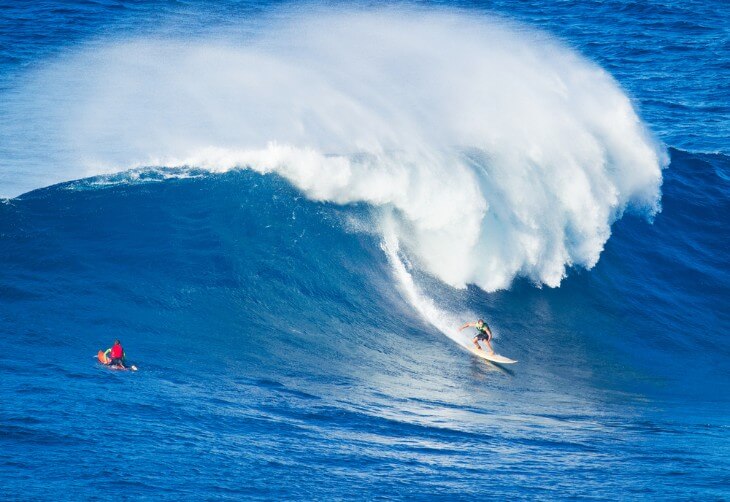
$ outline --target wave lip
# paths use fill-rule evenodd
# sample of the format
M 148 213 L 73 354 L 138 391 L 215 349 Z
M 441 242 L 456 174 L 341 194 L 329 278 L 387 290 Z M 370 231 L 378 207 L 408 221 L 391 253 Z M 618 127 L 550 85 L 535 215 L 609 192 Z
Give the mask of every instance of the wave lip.
M 557 287 L 570 266 L 593 267 L 610 235 L 610 225 L 630 207 L 653 215 L 659 208 L 661 170 L 667 161 L 663 149 L 654 142 L 620 87 L 605 71 L 549 37 L 506 22 L 462 12 L 392 9 L 367 11 L 342 11 L 315 16 L 297 13 L 264 26 L 254 39 L 230 31 L 214 40 L 187 41 L 140 39 L 97 45 L 62 58 L 31 75 L 19 98 L 8 105 L 12 116 L 29 118 L 34 126 L 15 131 L 21 145 L 39 135 L 50 138 L 42 163 L 27 159 L 29 179 L 40 171 L 50 182 L 150 165 L 203 168 L 215 171 L 243 168 L 280 174 L 311 198 L 344 204 L 364 202 L 394 216 L 393 235 L 414 264 L 454 287 L 473 283 L 488 291 L 506 288 L 516 276 Z

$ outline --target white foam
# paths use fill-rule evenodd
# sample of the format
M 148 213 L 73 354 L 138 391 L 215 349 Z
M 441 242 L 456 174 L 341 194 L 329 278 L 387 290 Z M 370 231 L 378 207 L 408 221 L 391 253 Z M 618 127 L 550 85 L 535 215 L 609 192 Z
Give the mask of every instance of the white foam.
M 630 206 L 656 212 L 665 156 L 646 131 L 626 95 L 605 71 L 548 37 L 495 20 L 460 12 L 393 9 L 308 15 L 296 14 L 261 27 L 254 38 L 231 32 L 206 40 L 140 39 L 97 44 L 38 69 L 2 106 L 8 118 L 0 127 L 14 139 L 2 146 L 4 162 L 13 162 L 13 175 L 0 177 L 2 191 L 28 189 L 43 184 L 148 165 L 185 166 L 220 171 L 242 167 L 283 176 L 312 199 L 342 203 L 365 202 L 395 214 L 394 233 L 401 249 L 416 265 L 456 288 L 472 282 L 488 291 L 507 287 L 517 275 L 554 287 L 565 277 L 567 266 L 593 267 L 610 235 L 610 224 Z
M 385 253 L 392 268 L 396 282 L 405 300 L 426 320 L 444 334 L 462 346 L 467 347 L 467 338 L 458 331 L 458 327 L 463 324 L 464 320 L 474 318 L 473 314 L 466 313 L 458 315 L 439 307 L 433 299 L 427 296 L 415 282 L 402 258 L 399 254 L 400 250 L 395 223 L 391 214 L 385 212 L 381 224 L 383 231 L 383 238 L 381 242 L 381 247 Z

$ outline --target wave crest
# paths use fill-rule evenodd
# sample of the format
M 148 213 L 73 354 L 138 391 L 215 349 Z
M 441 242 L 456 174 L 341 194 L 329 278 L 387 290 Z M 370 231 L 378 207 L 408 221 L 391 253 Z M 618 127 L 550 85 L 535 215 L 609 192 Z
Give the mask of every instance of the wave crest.
M 278 173 L 313 199 L 347 203 L 365 202 L 396 216 L 389 228 L 413 263 L 457 288 L 471 282 L 488 291 L 506 288 L 516 276 L 557 287 L 570 266 L 593 267 L 610 235 L 610 225 L 630 207 L 654 214 L 659 208 L 661 170 L 668 160 L 638 117 L 629 99 L 605 71 L 548 37 L 505 22 L 461 12 L 400 10 L 341 12 L 315 16 L 295 14 L 265 24 L 254 37 L 229 31 L 213 40 L 184 41 L 140 39 L 90 47 L 38 70 L 6 109 L 25 126 L 13 129 L 16 159 L 25 155 L 21 176 L 53 182 L 147 165 L 196 167 L 218 171 L 239 168 Z M 21 153 L 42 139 L 47 148 L 37 159 Z

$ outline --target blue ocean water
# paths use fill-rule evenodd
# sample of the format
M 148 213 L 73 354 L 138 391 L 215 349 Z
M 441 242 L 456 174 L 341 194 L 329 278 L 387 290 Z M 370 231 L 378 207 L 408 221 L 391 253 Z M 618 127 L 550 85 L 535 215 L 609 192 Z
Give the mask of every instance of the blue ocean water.
M 127 1 L 6 3 L 0 11 L 0 187 L 7 198 L 0 203 L 0 495 L 7 500 L 116 498 L 189 499 L 469 499 L 479 496 L 521 499 L 725 499 L 730 497 L 730 346 L 726 333 L 730 325 L 730 196 L 730 9 L 725 2 L 519 2 L 410 4 L 399 7 L 286 5 L 259 2 Z M 520 362 L 504 368 L 476 359 L 460 347 L 456 327 L 484 316 L 496 333 L 495 349 Z M 478 215 L 480 240 L 461 248 L 469 232 L 452 234 L 451 185 L 438 166 L 456 157 L 475 171 L 453 169 L 454 180 L 475 179 L 479 190 L 456 202 L 455 219 L 466 227 Z M 119 337 L 139 372 L 113 372 L 96 363 L 94 354 Z M 346 26 L 320 35 L 307 17 L 313 12 Z M 482 51 L 483 31 L 459 38 L 484 19 L 500 34 Z M 489 112 L 475 125 L 447 127 L 456 107 L 460 124 L 484 105 Z M 515 102 L 482 102 L 481 95 L 501 95 L 503 78 Z M 475 71 L 466 78 L 442 73 L 452 60 Z M 340 62 L 321 82 L 291 61 L 322 70 Z M 591 196 L 586 202 L 570 182 L 588 178 Z M 514 159 L 498 145 L 531 150 L 531 157 Z M 622 108 L 618 93 L 626 93 L 640 120 Z M 294 146 L 251 153 L 246 148 L 266 149 L 268 139 Z M 542 37 L 559 40 L 559 47 L 542 54 Z M 520 168 L 528 163 L 537 182 L 526 182 Z M 275 105 L 299 108 L 293 118 Z M 185 150 L 196 142 L 217 150 Z M 400 30 L 409 13 L 416 24 Z

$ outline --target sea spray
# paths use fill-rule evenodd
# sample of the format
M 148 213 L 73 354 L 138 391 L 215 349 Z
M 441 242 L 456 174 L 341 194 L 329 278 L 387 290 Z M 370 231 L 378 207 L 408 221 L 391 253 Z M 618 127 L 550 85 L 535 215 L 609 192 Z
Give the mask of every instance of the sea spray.
M 398 246 L 419 268 L 457 288 L 472 282 L 487 291 L 507 288 L 516 276 L 526 277 L 538 284 L 558 286 L 570 266 L 593 267 L 610 235 L 610 225 L 629 208 L 651 215 L 659 209 L 661 170 L 666 161 L 664 151 L 652 140 L 625 94 L 606 72 L 548 36 L 487 17 L 468 13 L 404 8 L 368 11 L 341 11 L 317 16 L 294 13 L 251 34 L 232 31 L 194 40 L 146 39 L 104 41 L 38 68 L 3 109 L 10 118 L 2 127 L 15 137 L 15 186 L 26 180 L 26 189 L 63 180 L 145 166 L 202 168 L 216 171 L 243 168 L 281 175 L 311 198 L 344 204 L 361 202 L 390 211 L 398 221 Z M 32 156 L 39 148 L 23 148 L 36 140 L 49 142 L 42 158 Z
M 389 212 L 384 212 L 381 222 L 383 233 L 381 248 L 384 252 L 392 269 L 398 288 L 406 301 L 427 321 L 445 335 L 466 348 L 468 342 L 467 338 L 459 333 L 457 329 L 463 323 L 463 319 L 476 317 L 472 314 L 468 313 L 459 316 L 438 306 L 435 301 L 424 293 L 414 280 L 403 258 L 399 255 L 400 249 L 396 229 L 397 223 Z

